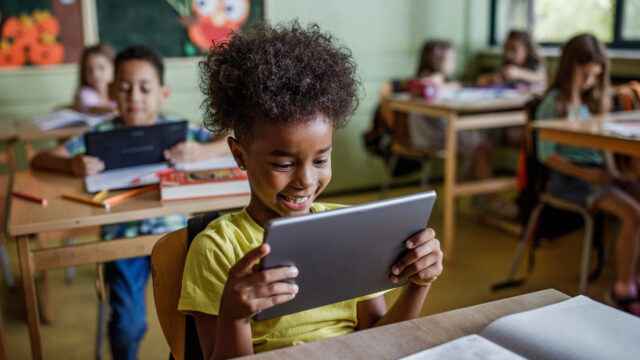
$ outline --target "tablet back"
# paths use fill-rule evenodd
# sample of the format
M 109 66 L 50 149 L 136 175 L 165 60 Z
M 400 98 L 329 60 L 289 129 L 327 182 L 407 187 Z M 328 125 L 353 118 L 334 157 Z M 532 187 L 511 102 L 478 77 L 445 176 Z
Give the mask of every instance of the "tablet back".
M 394 284 L 390 279 L 390 268 L 406 251 L 405 240 L 425 229 L 436 199 L 435 191 L 421 193 L 307 215 L 273 219 L 265 225 L 265 242 L 270 245 L 271 251 L 261 262 L 262 269 L 294 265 L 300 270 L 295 282 L 299 287 L 299 292 L 293 300 L 263 311 L 254 317 L 257 322 L 366 295 L 400 286 L 405 283 Z
M 104 161 L 106 170 L 128 167 L 139 165 L 158 163 L 165 161 L 163 151 L 182 141 L 186 141 L 187 129 L 187 121 L 165 123 L 149 126 L 131 127 L 101 132 L 89 132 L 85 134 L 86 153 L 99 158 Z

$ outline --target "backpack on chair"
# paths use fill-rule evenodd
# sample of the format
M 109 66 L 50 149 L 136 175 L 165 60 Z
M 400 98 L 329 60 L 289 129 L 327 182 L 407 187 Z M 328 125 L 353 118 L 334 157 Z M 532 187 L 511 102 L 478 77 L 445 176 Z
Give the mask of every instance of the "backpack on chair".
M 394 132 L 385 119 L 379 103 L 374 113 L 372 126 L 368 131 L 363 134 L 363 139 L 366 150 L 372 155 L 384 158 L 385 164 L 388 163 L 391 156 L 391 148 L 393 141 Z M 398 161 L 393 173 L 394 176 L 402 176 L 416 171 L 421 168 L 421 162 L 401 157 Z

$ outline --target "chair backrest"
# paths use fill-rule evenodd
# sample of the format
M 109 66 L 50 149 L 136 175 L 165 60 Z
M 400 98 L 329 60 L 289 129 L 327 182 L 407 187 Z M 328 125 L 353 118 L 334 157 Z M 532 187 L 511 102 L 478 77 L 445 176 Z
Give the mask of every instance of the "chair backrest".
M 177 310 L 181 291 L 184 266 L 189 246 L 194 237 L 208 225 L 211 221 L 221 214 L 217 211 L 188 219 L 188 227 L 167 234 L 156 243 L 151 253 L 151 270 L 156 310 L 161 327 L 174 358 L 179 360 L 184 359 L 202 359 L 202 354 L 193 318 Z
M 623 84 L 619 85 L 613 95 L 614 111 L 624 111 L 635 110 L 640 108 L 640 82 L 634 80 Z

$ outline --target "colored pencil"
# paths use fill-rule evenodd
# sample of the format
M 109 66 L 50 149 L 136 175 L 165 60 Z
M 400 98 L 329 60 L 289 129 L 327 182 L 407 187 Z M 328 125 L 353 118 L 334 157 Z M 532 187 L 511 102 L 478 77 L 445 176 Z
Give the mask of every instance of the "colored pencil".
M 111 197 L 104 200 L 103 199 L 103 203 L 108 204 L 112 206 L 122 202 L 134 196 L 153 190 L 158 188 L 158 184 L 153 184 L 155 185 L 151 185 L 139 188 L 117 195 Z
M 109 191 L 110 190 L 105 189 L 97 193 L 93 198 L 94 201 L 100 202 L 108 195 Z
M 43 206 L 47 206 L 47 200 L 46 198 L 42 198 L 32 195 L 12 190 L 11 193 L 13 196 L 39 203 Z
M 63 193 L 62 196 L 64 198 L 70 200 L 84 203 L 105 208 L 108 212 L 110 209 L 110 204 L 92 200 L 93 199 L 86 198 L 79 196 L 76 195 Z

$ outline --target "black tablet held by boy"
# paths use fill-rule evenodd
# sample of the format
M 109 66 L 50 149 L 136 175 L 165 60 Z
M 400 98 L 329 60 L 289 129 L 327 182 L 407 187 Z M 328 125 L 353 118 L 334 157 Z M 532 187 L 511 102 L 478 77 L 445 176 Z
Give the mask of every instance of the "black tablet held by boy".
M 159 163 L 164 161 L 163 150 L 170 148 L 178 143 L 186 140 L 187 132 L 187 120 L 178 122 L 171 122 L 148 126 L 129 127 L 103 132 L 91 132 L 85 133 L 86 154 L 100 158 L 105 164 L 105 170 L 115 169 L 147 164 Z
M 266 269 L 284 266 L 296 266 L 300 273 L 294 281 L 300 288 L 293 300 L 265 310 L 255 316 L 255 321 L 262 321 L 370 294 L 404 285 L 406 281 L 395 284 L 390 280 L 391 268 L 408 250 L 405 245 L 405 241 L 426 228 L 436 197 L 435 192 L 431 191 L 300 216 L 277 218 L 269 221 L 265 226 L 264 242 L 270 245 L 271 251 L 261 262 L 261 268 Z

